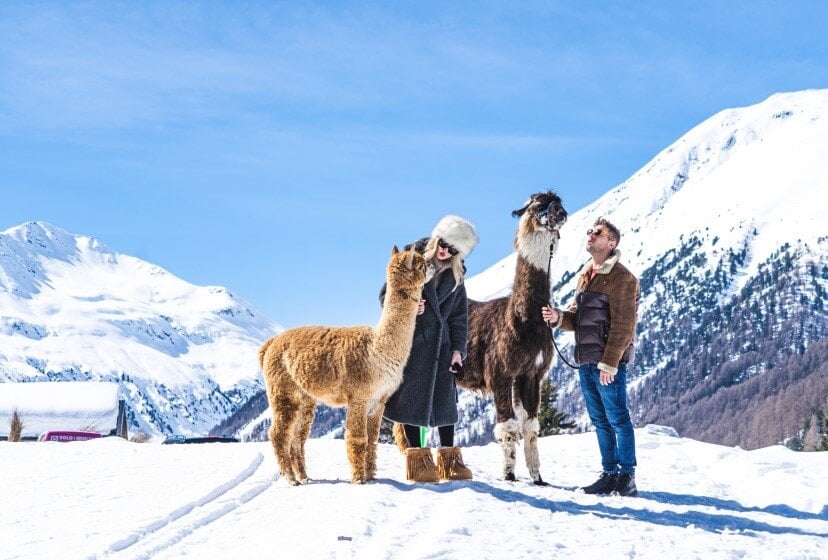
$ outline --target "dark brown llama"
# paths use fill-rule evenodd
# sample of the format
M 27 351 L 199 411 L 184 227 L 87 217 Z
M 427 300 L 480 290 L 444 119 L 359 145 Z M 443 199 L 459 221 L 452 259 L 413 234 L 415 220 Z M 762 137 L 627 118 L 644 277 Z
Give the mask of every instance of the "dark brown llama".
M 540 476 L 537 443 L 539 429 L 538 414 L 540 399 L 540 384 L 552 361 L 553 353 L 551 334 L 541 315 L 541 308 L 549 303 L 550 289 L 548 274 L 550 254 L 554 255 L 560 237 L 559 229 L 566 220 L 567 214 L 557 193 L 548 191 L 532 195 L 524 207 L 511 213 L 519 219 L 515 242 L 517 261 L 515 279 L 511 295 L 486 302 L 469 301 L 468 355 L 464 365 L 464 379 L 458 384 L 469 389 L 493 394 L 496 411 L 495 439 L 500 443 L 504 456 L 504 476 L 506 480 L 515 481 L 516 443 L 522 436 L 527 467 L 535 484 L 545 484 Z

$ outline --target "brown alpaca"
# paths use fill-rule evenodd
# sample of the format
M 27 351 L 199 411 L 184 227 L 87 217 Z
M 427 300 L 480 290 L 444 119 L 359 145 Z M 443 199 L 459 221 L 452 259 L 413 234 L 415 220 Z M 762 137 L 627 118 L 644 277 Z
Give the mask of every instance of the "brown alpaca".
M 320 326 L 308 326 L 291 329 L 266 341 L 259 351 L 259 362 L 264 374 L 268 399 L 273 415 L 270 437 L 282 474 L 293 486 L 307 481 L 304 450 L 318 400 L 336 407 L 348 405 L 345 427 L 345 440 L 354 483 L 363 483 L 373 478 L 376 470 L 376 449 L 380 423 L 387 398 L 398 388 L 412 345 L 418 304 L 426 277 L 426 266 L 422 257 L 414 251 L 399 252 L 395 245 L 387 269 L 387 297 L 377 328 L 361 326 L 339 328 Z
M 516 443 L 522 436 L 527 467 L 534 482 L 544 484 L 540 476 L 537 443 L 539 424 L 537 419 L 540 400 L 540 384 L 551 364 L 553 353 L 551 334 L 541 315 L 541 308 L 549 303 L 550 289 L 547 271 L 559 239 L 558 229 L 568 218 L 559 196 L 549 191 L 533 195 L 523 208 L 512 213 L 520 218 L 515 240 L 518 255 L 515 278 L 511 295 L 486 302 L 469 301 L 468 355 L 464 365 L 464 378 L 459 385 L 476 391 L 493 394 L 496 413 L 495 437 L 500 443 L 504 456 L 504 479 L 515 481 Z

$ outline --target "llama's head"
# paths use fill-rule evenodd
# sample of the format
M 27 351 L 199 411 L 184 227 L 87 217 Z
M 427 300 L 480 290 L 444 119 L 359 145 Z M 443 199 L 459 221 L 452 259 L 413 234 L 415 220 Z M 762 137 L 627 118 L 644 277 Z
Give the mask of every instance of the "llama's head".
M 422 255 L 416 252 L 413 248 L 408 251 L 401 252 L 395 245 L 392 249 L 391 258 L 387 267 L 387 284 L 389 292 L 393 291 L 407 298 L 419 299 L 422 287 L 428 279 L 427 275 L 428 269 Z
M 550 256 L 556 252 L 560 236 L 559 229 L 566 221 L 568 215 L 562 204 L 560 197 L 551 190 L 533 194 L 523 207 L 512 212 L 512 216 L 520 218 L 515 242 L 515 246 L 521 256 L 527 259 L 532 265 L 540 270 L 547 270 Z
M 544 229 L 551 233 L 553 232 L 557 233 L 561 226 L 566 222 L 568 215 L 562 204 L 561 198 L 557 194 L 552 191 L 547 191 L 533 194 L 523 207 L 512 212 L 513 217 L 517 217 L 521 218 L 521 223 L 525 223 L 533 230 Z

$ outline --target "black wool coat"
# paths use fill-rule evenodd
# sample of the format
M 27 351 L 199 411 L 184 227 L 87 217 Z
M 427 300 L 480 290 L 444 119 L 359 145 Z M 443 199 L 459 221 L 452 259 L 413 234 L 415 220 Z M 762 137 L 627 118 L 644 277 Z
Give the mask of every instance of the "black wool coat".
M 468 302 L 465 288 L 462 284 L 455 289 L 455 282 L 451 269 L 446 269 L 424 285 L 422 297 L 426 300 L 424 313 L 417 317 L 411 354 L 405 367 L 402 382 L 397 391 L 387 401 L 384 416 L 395 422 L 420 426 L 442 426 L 455 424 L 458 420 L 455 378 L 449 370 L 452 354 L 457 350 L 465 360 L 468 325 Z M 422 254 L 428 237 L 414 244 L 415 249 Z M 380 301 L 384 302 L 386 285 L 380 291 Z

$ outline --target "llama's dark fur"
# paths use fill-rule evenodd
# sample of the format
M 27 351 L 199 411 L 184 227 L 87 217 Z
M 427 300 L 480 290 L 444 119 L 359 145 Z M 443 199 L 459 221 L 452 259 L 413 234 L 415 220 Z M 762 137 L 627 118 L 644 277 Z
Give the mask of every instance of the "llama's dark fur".
M 550 332 L 541 315 L 541 308 L 549 303 L 550 291 L 547 268 L 559 238 L 558 229 L 565 222 L 567 215 L 557 194 L 548 191 L 533 195 L 523 208 L 512 213 L 520 218 L 515 241 L 517 260 L 515 279 L 511 295 L 486 302 L 469 301 L 468 355 L 464 365 L 464 380 L 459 384 L 469 389 L 493 394 L 497 414 L 495 436 L 504 452 L 504 478 L 515 481 L 516 443 L 522 436 L 527 467 L 534 482 L 542 485 L 537 448 L 540 384 L 552 361 L 553 350 Z

